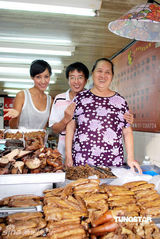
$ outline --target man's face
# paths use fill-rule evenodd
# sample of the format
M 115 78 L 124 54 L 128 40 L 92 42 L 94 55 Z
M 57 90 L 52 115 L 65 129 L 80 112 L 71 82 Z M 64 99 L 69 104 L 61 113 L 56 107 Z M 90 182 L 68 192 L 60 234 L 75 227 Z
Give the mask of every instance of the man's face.
M 83 90 L 86 83 L 86 81 L 85 76 L 83 72 L 79 72 L 76 70 L 72 71 L 70 71 L 69 74 L 69 85 L 71 89 L 71 91 L 77 94 L 78 93 Z

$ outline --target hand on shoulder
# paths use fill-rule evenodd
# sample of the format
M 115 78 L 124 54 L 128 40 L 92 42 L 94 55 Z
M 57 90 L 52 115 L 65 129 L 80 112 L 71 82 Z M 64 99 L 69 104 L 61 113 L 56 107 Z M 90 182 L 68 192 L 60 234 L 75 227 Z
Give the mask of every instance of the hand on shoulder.
M 128 112 L 124 114 L 124 119 L 128 122 L 126 123 L 133 124 L 134 120 L 134 118 L 133 114 L 132 114 L 129 112 Z
M 64 113 L 64 116 L 67 123 L 71 120 L 72 120 L 74 112 L 76 105 L 73 101 L 66 109 Z

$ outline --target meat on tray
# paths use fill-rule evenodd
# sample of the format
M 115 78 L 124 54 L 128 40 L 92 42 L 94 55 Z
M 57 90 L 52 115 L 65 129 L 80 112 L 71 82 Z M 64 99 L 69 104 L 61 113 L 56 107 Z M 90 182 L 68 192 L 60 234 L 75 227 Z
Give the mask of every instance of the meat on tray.
M 44 210 L 45 218 L 48 222 L 47 229 L 48 227 L 48 235 L 51 238 L 80 238 L 107 239 L 120 238 L 125 239 L 133 238 L 146 239 L 150 238 L 159 239 L 160 231 L 156 225 L 152 222 L 128 222 L 114 222 L 114 216 L 137 217 L 151 215 L 150 212 L 154 217 L 154 209 L 158 216 L 158 210 L 156 205 L 154 208 L 154 201 L 153 204 L 153 211 L 150 207 L 145 210 L 145 215 L 139 204 L 135 196 L 141 190 L 131 191 L 132 188 L 139 187 L 144 184 L 146 189 L 152 192 L 153 188 L 146 185 L 148 182 L 132 182 L 128 185 L 118 186 L 106 185 L 108 184 L 99 185 L 98 181 L 87 179 L 79 179 L 72 182 L 63 188 L 59 188 L 47 190 L 44 193 Z M 75 229 L 77 230 L 81 228 L 81 236 L 75 237 Z M 84 212 L 85 216 L 81 217 Z M 67 230 L 68 234 L 64 234 Z M 78 213 L 72 213 L 78 211 Z
M 0 206 L 11 207 L 29 207 L 33 206 L 42 205 L 42 203 L 43 197 L 37 196 L 38 195 L 28 194 L 24 195 L 26 194 L 22 195 L 16 195 L 4 198 L 1 200 L 0 201 Z
M 0 159 L 0 174 L 17 174 L 36 173 L 55 172 L 63 169 L 61 154 L 59 153 L 57 149 L 46 148 L 42 147 L 41 149 L 29 151 L 30 150 L 25 150 L 15 149 L 10 152 L 10 153 L 3 155 Z
M 19 139 L 23 138 L 23 133 L 19 131 L 15 132 L 17 133 L 7 132 L 5 134 L 5 139 L 9 138 L 12 139 Z
M 47 224 L 43 217 L 43 214 L 40 212 L 22 212 L 20 213 L 12 214 L 7 217 L 7 222 L 4 228 L 3 227 L 2 235 L 4 239 L 14 239 L 33 238 L 38 238 L 46 234 L 46 226 Z
M 24 148 L 24 144 L 23 140 L 17 139 L 6 139 L 5 146 L 7 148 L 13 148 L 11 149 L 16 148 Z
M 96 167 L 92 167 L 86 164 L 85 166 L 75 166 L 66 168 L 66 178 L 71 180 L 75 180 L 81 178 L 88 178 L 90 176 L 96 175 L 100 178 L 104 179 L 105 178 L 116 178 L 116 176 L 111 172 L 110 168 L 106 167 L 107 168 L 101 168 L 101 170 L 100 171 L 98 167 L 96 170 Z
M 1 201 L 1 205 L 12 205 L 10 206 L 19 205 L 20 200 L 28 202 L 31 206 L 33 201 L 39 203 L 43 203 L 43 211 L 39 212 L 23 212 L 10 215 L 3 221 L 2 219 L 0 222 L 1 229 L 0 230 L 3 239 L 17 239 L 26 238 L 31 239 L 35 238 L 64 239 L 114 239 L 128 239 L 132 238 L 143 239 L 159 239 L 160 230 L 154 222 L 130 222 L 115 221 L 115 216 L 122 217 L 120 216 L 136 218 L 135 217 L 141 218 L 150 216 L 152 217 L 159 216 L 160 205 L 156 203 L 160 200 L 155 197 L 152 201 L 150 195 L 156 195 L 156 191 L 150 184 L 145 181 L 140 181 L 128 183 L 121 186 L 102 184 L 100 186 L 100 180 L 96 179 L 82 179 L 82 178 L 68 184 L 65 187 L 45 190 L 43 199 L 40 197 L 32 195 L 17 195 L 5 198 Z M 143 204 L 139 203 L 141 200 L 147 202 L 148 197 L 148 203 L 152 203 L 152 205 L 146 203 L 146 209 L 142 208 Z M 147 188 L 143 190 L 139 190 L 143 184 Z M 11 234 L 14 229 L 16 236 Z M 142 191 L 147 193 L 145 194 L 141 194 Z M 121 204 L 123 200 L 123 205 Z
M 25 147 L 26 150 L 36 150 L 42 147 L 44 147 L 45 132 L 43 131 L 34 131 L 36 132 L 32 132 L 24 133 Z
M 4 131 L 4 137 L 7 141 L 6 143 L 6 147 L 12 147 L 12 148 L 17 146 L 18 147 L 25 147 L 26 150 L 36 150 L 42 147 L 44 147 L 45 142 L 45 138 L 46 132 L 44 131 L 39 131 L 41 130 L 35 131 L 24 132 L 20 130 L 19 130 L 15 132 L 11 131 Z M 25 146 L 22 144 L 24 144 L 23 141 L 25 141 Z M 22 142 L 19 141 L 17 140 L 21 140 Z

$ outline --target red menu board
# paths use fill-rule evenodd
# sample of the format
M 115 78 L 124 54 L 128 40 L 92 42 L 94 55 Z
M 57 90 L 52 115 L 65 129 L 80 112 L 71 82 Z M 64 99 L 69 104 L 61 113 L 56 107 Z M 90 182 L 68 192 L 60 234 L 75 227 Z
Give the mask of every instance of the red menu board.
M 160 47 L 157 43 L 143 42 L 137 42 L 125 51 L 119 55 L 114 58 L 113 61 L 115 68 L 115 73 L 114 78 L 112 84 L 112 89 L 119 92 L 127 101 L 131 110 L 134 114 L 135 121 L 134 119 L 133 129 L 137 131 L 156 132 L 160 132 Z
M 13 108 L 13 106 L 14 98 L 5 97 L 4 100 L 4 109 L 8 109 Z M 10 118 L 9 117 L 5 117 L 4 120 L 9 120 Z

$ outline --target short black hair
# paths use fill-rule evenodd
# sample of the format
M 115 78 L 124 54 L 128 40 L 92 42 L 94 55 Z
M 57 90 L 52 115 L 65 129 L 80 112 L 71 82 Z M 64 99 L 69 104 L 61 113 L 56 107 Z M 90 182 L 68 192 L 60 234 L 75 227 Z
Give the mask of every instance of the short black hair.
M 88 79 L 89 77 L 89 71 L 87 67 L 82 63 L 80 62 L 76 62 L 71 64 L 66 68 L 66 77 L 68 80 L 69 76 L 69 72 L 73 72 L 71 71 L 77 70 L 79 72 L 83 72 L 84 76 L 85 74 L 85 79 Z
M 30 75 L 31 77 L 35 77 L 36 75 L 41 73 L 45 71 L 47 68 L 51 77 L 52 73 L 51 66 L 48 64 L 49 63 L 43 60 L 35 60 L 31 63 L 30 70 Z
M 100 61 L 105 61 L 110 63 L 111 65 L 112 73 L 114 76 L 114 65 L 112 61 L 110 59 L 106 58 L 101 58 L 97 59 L 92 68 L 92 74 L 95 69 L 97 65 Z

